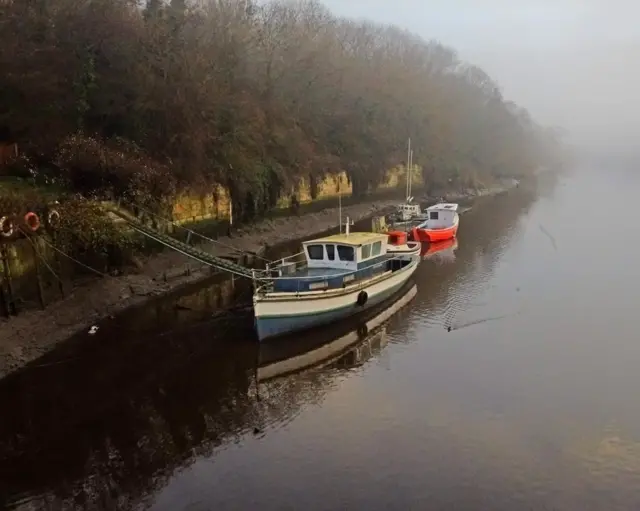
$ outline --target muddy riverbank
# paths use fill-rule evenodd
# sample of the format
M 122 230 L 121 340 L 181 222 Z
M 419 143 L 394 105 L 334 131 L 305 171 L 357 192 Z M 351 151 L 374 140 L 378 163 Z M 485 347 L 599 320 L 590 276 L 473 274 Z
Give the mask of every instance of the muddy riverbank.
M 78 284 L 65 299 L 54 303 L 42 311 L 29 311 L 0 323 L 0 378 L 21 367 L 45 353 L 57 344 L 82 329 L 88 329 L 95 323 L 131 307 L 211 277 L 211 270 L 208 266 L 202 265 L 177 252 L 166 251 L 140 260 L 137 268 L 117 277 L 109 276 Z M 268 219 L 256 224 L 245 226 L 234 232 L 231 238 L 219 238 L 217 244 L 207 243 L 199 246 L 212 253 L 228 253 L 228 246 L 232 246 L 241 251 L 260 252 L 266 248 L 311 236 L 335 228 L 337 224 L 338 212 L 336 207 L 319 212 L 297 216 Z M 343 215 L 357 221 L 387 212 L 397 204 L 397 200 L 386 200 L 343 207 Z M 488 189 L 444 196 L 444 200 L 468 201 L 478 197 L 494 195 L 506 191 L 507 185 Z
M 79 330 L 90 327 L 93 323 L 148 300 L 211 277 L 211 269 L 177 252 L 165 251 L 158 254 L 139 260 L 139 267 L 117 277 L 109 276 L 78 284 L 66 298 L 50 305 L 46 310 L 25 312 L 18 316 L 0 322 L 0 378 L 33 360 Z M 228 245 L 243 251 L 259 252 L 268 247 L 289 242 L 329 230 L 337 226 L 338 210 L 333 208 L 320 212 L 297 216 L 271 219 L 241 228 L 233 233 L 231 238 L 224 237 L 217 240 L 219 244 L 207 243 L 199 245 L 205 250 L 215 253 L 219 251 L 228 253 Z M 343 216 L 349 216 L 356 222 L 389 210 L 397 201 L 387 200 L 378 202 L 353 205 L 343 208 Z

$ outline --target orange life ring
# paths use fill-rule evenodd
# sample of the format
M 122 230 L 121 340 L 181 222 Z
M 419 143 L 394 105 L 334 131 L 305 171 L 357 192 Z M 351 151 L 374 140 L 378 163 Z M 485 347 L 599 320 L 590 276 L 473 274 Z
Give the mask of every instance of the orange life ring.
M 24 217 L 24 223 L 32 232 L 36 232 L 39 228 L 41 224 L 39 218 L 37 214 L 33 212 L 28 212 Z
M 11 237 L 15 231 L 15 227 L 14 222 L 12 218 L 8 216 L 0 217 L 0 235 L 7 238 Z

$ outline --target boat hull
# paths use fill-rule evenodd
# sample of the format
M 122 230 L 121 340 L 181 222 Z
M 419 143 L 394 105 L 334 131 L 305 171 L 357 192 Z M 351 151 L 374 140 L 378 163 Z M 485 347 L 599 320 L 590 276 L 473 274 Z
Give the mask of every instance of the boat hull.
M 402 287 L 417 269 L 418 261 L 414 260 L 404 268 L 383 279 L 374 280 L 369 284 L 364 283 L 360 286 L 354 286 L 354 289 L 325 297 L 321 296 L 311 299 L 296 299 L 291 297 L 279 299 L 266 299 L 254 298 L 255 325 L 258 338 L 261 342 L 265 340 L 305 330 L 327 324 L 347 318 L 374 307 L 390 297 Z M 367 292 L 367 299 L 363 306 L 358 304 L 358 295 L 363 291 Z
M 413 227 L 411 231 L 411 237 L 413 241 L 433 243 L 446 241 L 456 237 L 459 225 L 459 217 L 456 213 L 455 218 L 452 226 L 434 229 L 426 227 Z
M 415 241 L 432 243 L 445 241 L 456 237 L 458 228 L 458 226 L 456 225 L 449 228 L 441 229 L 436 229 L 412 228 L 412 236 Z

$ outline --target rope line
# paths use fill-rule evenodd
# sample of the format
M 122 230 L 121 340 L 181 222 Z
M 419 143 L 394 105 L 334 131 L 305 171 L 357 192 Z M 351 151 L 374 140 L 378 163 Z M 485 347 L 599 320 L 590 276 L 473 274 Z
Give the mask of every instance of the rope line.
M 228 272 L 237 276 L 251 279 L 253 277 L 248 274 L 244 274 L 238 271 L 233 270 L 229 267 L 219 266 L 212 263 L 204 260 L 205 259 L 194 258 L 194 256 L 186 252 L 175 246 L 173 246 L 159 238 L 148 233 L 134 226 L 132 226 L 134 229 L 148 237 L 165 246 L 173 250 L 193 259 L 197 259 L 201 264 L 207 265 L 215 268 L 219 270 Z
M 25 232 L 23 228 L 19 226 L 18 228 L 25 236 L 33 248 L 35 253 L 38 258 L 47 268 L 56 279 L 57 281 L 61 283 L 63 282 L 57 274 L 51 267 L 40 253 L 35 243 L 31 239 L 27 232 Z
M 207 241 L 245 255 L 250 255 L 266 262 L 270 262 L 270 260 L 256 254 L 246 251 L 225 243 L 208 237 L 198 232 L 183 226 L 174 221 L 163 217 L 131 201 L 124 199 L 119 199 L 130 205 L 154 217 L 159 220 L 169 223 L 178 228 L 182 229 Z
M 81 262 L 70 255 L 61 250 L 51 243 L 46 240 L 44 236 L 39 237 L 49 246 L 62 255 L 66 257 L 77 264 L 89 270 L 102 277 L 110 277 L 109 275 L 99 271 Z

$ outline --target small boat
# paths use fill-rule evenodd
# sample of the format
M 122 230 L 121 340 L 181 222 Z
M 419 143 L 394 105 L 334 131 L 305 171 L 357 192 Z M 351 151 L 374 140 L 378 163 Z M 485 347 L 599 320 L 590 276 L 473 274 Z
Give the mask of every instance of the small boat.
M 420 218 L 423 216 L 420 205 L 416 203 L 411 202 L 412 198 L 408 197 L 406 203 L 398 205 L 394 216 L 394 220 L 401 222 L 406 222 Z
M 304 242 L 300 253 L 268 266 L 263 274 L 254 277 L 254 293 L 253 300 L 256 330 L 260 341 L 326 324 L 354 315 L 379 304 L 399 290 L 415 272 L 420 260 L 420 246 L 409 246 L 389 249 L 388 234 L 364 232 L 349 233 L 348 222 L 346 232 Z
M 427 242 L 437 242 L 451 239 L 456 236 L 459 224 L 458 204 L 452 203 L 440 203 L 425 209 L 428 216 L 427 220 L 412 228 L 410 234 L 412 241 Z
M 413 203 L 413 197 L 411 193 L 412 186 L 413 166 L 413 152 L 411 149 L 411 141 L 409 138 L 408 142 L 407 153 L 406 176 L 407 181 L 406 198 L 406 202 L 398 206 L 395 216 L 395 220 L 401 222 L 406 222 L 417 219 L 422 217 L 422 212 L 419 204 Z
M 420 242 L 415 242 L 407 241 L 407 233 L 402 231 L 389 231 L 387 233 L 388 237 L 387 252 L 389 254 L 410 259 L 420 254 L 422 247 Z

